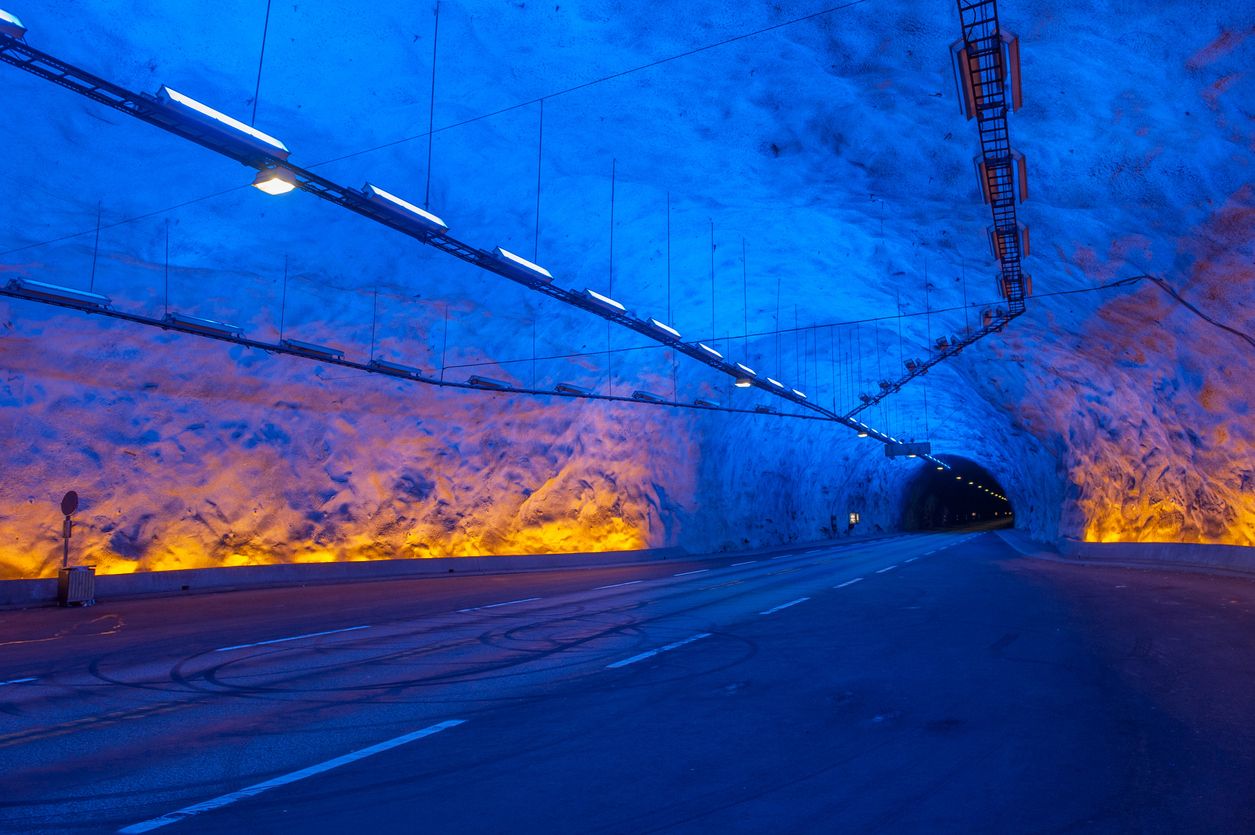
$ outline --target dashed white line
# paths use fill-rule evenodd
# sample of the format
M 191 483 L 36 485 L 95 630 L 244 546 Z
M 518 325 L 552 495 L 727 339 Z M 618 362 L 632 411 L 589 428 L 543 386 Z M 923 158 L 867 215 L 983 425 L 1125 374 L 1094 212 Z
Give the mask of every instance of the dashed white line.
M 597 587 L 593 590 L 601 590 L 617 588 L 640 583 L 640 579 Z
M 467 720 L 456 719 L 442 722 L 297 771 L 282 775 L 219 797 L 183 808 L 159 817 L 128 826 L 119 830 L 120 835 L 137 835 L 175 823 L 208 811 L 212 811 L 258 795 L 266 791 L 296 782 L 398 747 L 435 734 L 463 723 Z
M 35 681 L 38 680 L 34 677 L 25 677 L 27 678 L 22 678 L 4 681 L 0 681 L 0 686 L 24 683 Z
M 222 652 L 281 643 L 303 639 L 342 633 L 370 628 L 369 624 L 351 627 L 304 634 L 219 648 L 213 652 Z
M 859 577 L 852 579 L 833 587 L 835 589 L 845 588 L 846 587 L 861 581 L 864 577 Z
M 676 649 L 706 637 L 710 637 L 711 633 L 700 633 L 656 649 L 647 651 L 607 665 L 605 669 L 617 669 L 651 658 L 661 653 Z
M 905 560 L 906 563 L 911 563 L 917 560 L 919 558 L 917 557 L 912 557 Z
M 793 606 L 797 605 L 810 599 L 809 597 L 803 597 L 777 606 L 759 613 L 761 615 L 770 615 Z
M 704 573 L 709 571 L 711 569 L 705 568 L 707 569 L 701 569 L 678 573 L 673 575 L 675 577 L 681 577 L 699 574 Z
M 891 565 L 881 569 L 879 569 L 874 573 L 885 573 L 895 569 L 899 566 L 895 565 Z
M 491 604 L 478 607 L 467 608 L 458 610 L 459 613 L 467 613 L 487 609 L 492 609 L 500 607 L 530 602 L 542 599 L 541 597 L 529 597 L 531 598 L 520 599 Z
M 736 567 L 756 563 L 758 560 L 749 560 L 732 564 L 728 567 Z

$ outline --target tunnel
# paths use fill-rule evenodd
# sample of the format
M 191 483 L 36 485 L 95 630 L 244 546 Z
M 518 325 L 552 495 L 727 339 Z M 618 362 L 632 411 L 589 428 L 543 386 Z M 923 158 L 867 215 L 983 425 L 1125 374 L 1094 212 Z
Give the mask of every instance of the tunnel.
M 903 498 L 901 528 L 907 531 L 938 530 L 983 523 L 1004 523 L 1008 526 L 1014 524 L 1014 511 L 1003 487 L 985 467 L 965 457 L 954 455 L 937 456 L 949 469 L 939 465 L 924 465 L 907 483 Z

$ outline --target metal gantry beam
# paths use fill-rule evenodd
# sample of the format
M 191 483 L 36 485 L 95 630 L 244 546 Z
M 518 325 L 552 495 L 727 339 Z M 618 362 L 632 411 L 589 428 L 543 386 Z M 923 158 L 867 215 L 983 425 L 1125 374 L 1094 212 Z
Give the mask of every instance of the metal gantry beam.
M 638 318 L 621 305 L 607 305 L 592 294 L 554 286 L 552 278 L 521 268 L 497 254 L 458 240 L 443 230 L 435 231 L 408 222 L 373 199 L 363 190 L 348 188 L 289 161 L 286 148 L 266 136 L 274 144 L 241 141 L 241 137 L 224 136 L 221 126 L 183 118 L 158 96 L 133 92 L 30 46 L 22 37 L 0 33 L 0 61 L 4 62 L 262 172 L 274 172 L 296 188 L 386 226 L 470 264 L 640 334 L 738 381 L 738 385 L 753 387 L 790 402 L 810 413 L 809 418 L 837 423 L 883 443 L 897 443 L 897 439 L 809 400 L 806 394 L 748 369 L 703 343 L 684 342 L 675 330 L 658 328 L 656 320 Z M 141 323 L 179 330 L 168 322 L 98 307 L 90 311 Z M 266 350 L 304 355 L 266 343 L 234 340 Z M 338 359 L 333 364 L 379 372 L 365 364 Z M 575 395 L 512 388 L 507 390 L 519 393 L 571 396 Z M 711 407 L 656 399 L 648 402 L 697 408 Z M 633 398 L 600 395 L 596 399 L 642 402 Z M 5 294 L 30 299 L 11 287 Z M 477 388 L 468 384 L 439 383 L 446 385 Z M 254 130 L 237 122 L 244 131 Z M 939 466 L 944 463 L 927 456 Z
M 1022 268 L 1024 234 L 1016 216 L 1016 200 L 1027 195 L 1024 159 L 1012 149 L 1007 118 L 1008 108 L 1007 94 L 1010 68 L 1004 64 L 1004 37 L 998 21 L 996 0 L 957 0 L 962 30 L 962 48 L 956 51 L 961 78 L 959 94 L 969 100 L 966 112 L 976 119 L 981 150 L 977 167 L 983 196 L 991 206 L 995 257 L 1000 261 L 999 291 L 1008 304 L 1006 311 L 1000 307 L 982 316 L 981 326 L 970 333 L 929 346 L 926 358 L 911 360 L 903 376 L 879 382 L 879 391 L 860 394 L 860 403 L 844 415 L 849 419 L 901 390 L 903 386 L 984 337 L 999 332 L 1013 319 L 1025 312 L 1028 287 Z M 1013 105 L 1019 107 L 1018 42 L 1012 42 L 1014 67 Z

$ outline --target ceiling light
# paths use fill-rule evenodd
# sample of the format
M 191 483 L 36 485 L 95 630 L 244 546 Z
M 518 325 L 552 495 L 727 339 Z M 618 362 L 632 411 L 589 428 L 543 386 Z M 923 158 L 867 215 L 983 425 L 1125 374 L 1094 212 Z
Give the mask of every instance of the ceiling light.
M 337 348 L 291 339 L 285 339 L 280 342 L 281 346 L 293 352 L 326 360 L 344 360 L 344 352 Z
M 290 152 L 281 141 L 166 86 L 162 86 L 154 99 L 164 108 L 165 112 L 187 125 L 209 129 L 218 137 L 280 159 L 287 159 Z
M 564 383 L 558 383 L 555 387 L 556 392 L 562 394 L 581 396 L 587 396 L 591 394 L 590 390 L 572 384 Z
M 29 279 L 20 278 L 11 280 L 8 285 L 9 290 L 31 298 L 72 304 L 76 306 L 88 306 L 98 308 L 108 307 L 111 300 L 106 296 L 94 292 L 36 281 Z
M 680 332 L 674 328 L 654 318 L 650 318 L 646 322 L 651 328 L 677 340 L 681 338 Z
M 806 394 L 796 389 L 791 389 L 792 393 L 797 396 L 803 399 L 808 399 Z
M 363 188 L 363 192 L 371 203 L 386 211 L 392 218 L 402 221 L 406 225 L 424 233 L 441 234 L 447 232 L 448 227 L 441 218 L 407 201 L 371 184 L 367 183 Z
M 662 403 L 666 402 L 661 396 L 642 390 L 637 390 L 632 393 L 632 398 L 639 401 L 654 403 Z
M 776 380 L 772 378 L 768 377 L 767 380 L 770 384 L 782 389 L 786 387 L 783 384 Z
M 478 388 L 500 390 L 507 390 L 512 388 L 509 383 L 491 378 L 475 375 L 469 378 L 468 382 L 470 386 Z
M 708 408 L 719 408 L 719 403 L 706 399 L 699 398 L 694 401 L 695 405 Z
M 421 370 L 417 368 L 380 359 L 375 359 L 369 362 L 369 367 L 375 370 L 397 376 L 409 378 L 417 378 L 422 376 Z
M 585 299 L 601 309 L 614 313 L 621 313 L 626 312 L 625 306 L 616 300 L 607 296 L 590 289 L 585 289 L 584 293 Z
M 255 178 L 252 185 L 267 194 L 276 196 L 289 193 L 298 187 L 293 176 L 287 169 L 277 168 L 261 170 Z
M 499 262 L 515 275 L 525 275 L 530 279 L 539 279 L 546 283 L 553 282 L 553 275 L 545 268 L 500 247 L 496 247 L 494 254 Z
M 755 371 L 747 366 L 738 362 L 734 365 L 747 375 L 751 377 L 755 377 L 757 376 Z
M 747 377 L 739 377 L 734 381 L 734 386 L 740 388 L 746 388 L 750 387 L 754 384 L 751 379 Z
M 224 338 L 237 339 L 242 336 L 243 329 L 238 326 L 175 312 L 171 312 L 164 317 L 163 321 L 169 324 L 176 325 L 182 329 L 195 331 L 204 334 Z
M 862 438 L 864 438 L 869 437 L 869 433 L 866 431 L 860 431 L 857 433 L 857 437 Z
M 723 359 L 723 355 L 713 348 L 703 343 L 698 343 L 698 347 L 716 358 Z
M 3 10 L 0 10 L 0 33 L 18 39 L 23 38 L 26 32 L 26 28 L 16 16 Z

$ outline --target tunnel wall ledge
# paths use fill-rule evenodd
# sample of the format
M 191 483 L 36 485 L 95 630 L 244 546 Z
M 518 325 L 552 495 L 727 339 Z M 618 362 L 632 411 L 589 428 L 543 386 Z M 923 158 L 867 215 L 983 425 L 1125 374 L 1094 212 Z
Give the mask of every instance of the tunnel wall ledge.
M 1255 547 L 1190 543 L 1097 543 L 1065 538 L 1058 542 L 1058 553 L 1071 561 L 1117 566 L 1121 565 L 1194 571 L 1219 574 L 1232 574 L 1255 577 Z
M 97 599 L 163 595 L 369 580 L 573 568 L 610 566 L 676 559 L 689 555 L 682 547 L 642 550 L 570 554 L 452 557 L 323 563 L 300 563 L 208 568 L 97 575 L 95 591 Z M 46 605 L 57 600 L 57 582 L 55 578 L 0 580 L 0 608 L 21 608 Z

